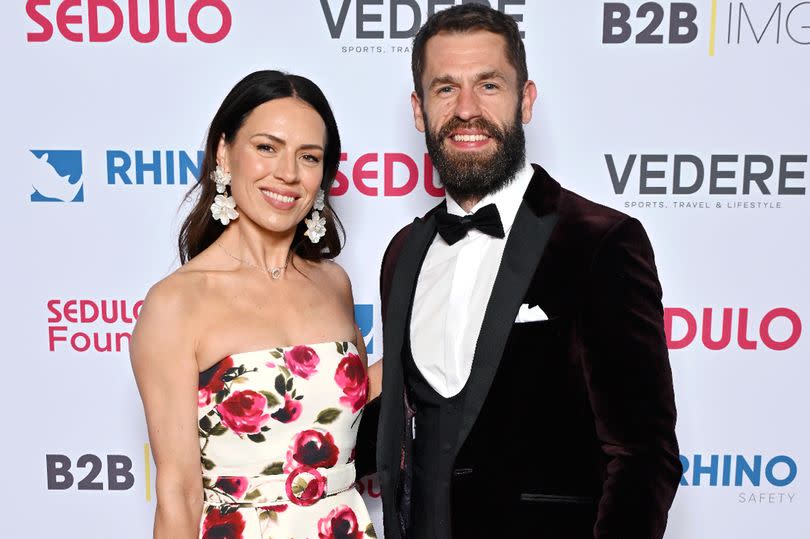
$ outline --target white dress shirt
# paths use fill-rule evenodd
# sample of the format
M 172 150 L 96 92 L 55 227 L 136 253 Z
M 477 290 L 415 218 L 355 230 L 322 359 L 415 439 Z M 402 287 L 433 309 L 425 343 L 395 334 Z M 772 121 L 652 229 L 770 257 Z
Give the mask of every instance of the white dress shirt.
M 533 167 L 527 162 L 506 187 L 481 199 L 472 209 L 470 214 L 491 203 L 496 205 L 502 221 L 505 237 L 501 239 L 490 236 L 472 228 L 466 236 L 454 244 L 449 246 L 438 233 L 429 248 L 418 277 L 410 326 L 411 348 L 415 364 L 430 386 L 445 398 L 458 394 L 463 388 L 470 374 L 475 350 L 485 312 L 501 261 L 505 246 L 519 207 L 533 174 Z M 467 213 L 448 195 L 446 199 L 447 212 L 463 217 Z

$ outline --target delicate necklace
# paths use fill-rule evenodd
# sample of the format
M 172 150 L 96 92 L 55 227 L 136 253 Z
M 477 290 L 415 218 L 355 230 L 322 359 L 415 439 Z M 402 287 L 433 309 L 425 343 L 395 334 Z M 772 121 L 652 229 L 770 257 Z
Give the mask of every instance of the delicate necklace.
M 247 266 L 269 273 L 273 280 L 277 280 L 280 278 L 281 274 L 287 267 L 292 254 L 289 252 L 287 259 L 283 265 L 278 267 L 274 267 L 260 266 L 242 259 L 230 253 L 218 240 L 214 242 L 231 258 Z

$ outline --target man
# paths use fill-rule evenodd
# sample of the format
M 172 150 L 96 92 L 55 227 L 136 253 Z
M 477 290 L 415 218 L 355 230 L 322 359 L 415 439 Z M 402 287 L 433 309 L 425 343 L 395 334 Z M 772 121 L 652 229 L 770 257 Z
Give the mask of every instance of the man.
M 414 40 L 412 64 L 415 90 L 411 96 L 416 127 L 425 134 L 428 150 L 448 193 L 444 202 L 394 236 L 385 254 L 381 276 L 385 356 L 376 463 L 382 486 L 386 539 L 500 537 L 649 539 L 662 537 L 681 471 L 675 434 L 675 407 L 663 325 L 661 294 L 651 247 L 640 222 L 565 190 L 540 167 L 526 162 L 523 124 L 530 121 L 537 90 L 527 74 L 524 48 L 514 20 L 490 8 L 471 3 L 442 11 L 429 18 Z

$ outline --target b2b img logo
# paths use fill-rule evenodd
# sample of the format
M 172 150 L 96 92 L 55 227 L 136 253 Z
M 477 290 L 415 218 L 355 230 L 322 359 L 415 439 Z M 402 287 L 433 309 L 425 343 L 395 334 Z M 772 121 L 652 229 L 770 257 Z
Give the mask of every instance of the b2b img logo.
M 103 457 L 93 454 L 84 454 L 74 460 L 63 454 L 46 454 L 46 461 L 47 490 L 69 490 L 75 486 L 76 490 L 103 490 L 118 491 L 129 490 L 134 486 L 135 480 L 132 470 L 133 464 L 131 458 L 125 455 L 119 455 L 113 454 Z
M 604 3 L 602 44 L 617 44 L 626 43 L 632 39 L 636 44 L 691 44 L 698 36 L 698 27 L 696 20 L 698 13 L 696 6 L 692 3 L 674 2 L 667 5 L 655 2 L 645 2 L 634 10 L 628 4 L 619 2 Z

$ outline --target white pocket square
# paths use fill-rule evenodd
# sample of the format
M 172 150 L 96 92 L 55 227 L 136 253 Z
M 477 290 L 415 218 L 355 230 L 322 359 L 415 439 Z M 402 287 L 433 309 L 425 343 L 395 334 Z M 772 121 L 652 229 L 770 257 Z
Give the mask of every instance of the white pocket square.
M 548 317 L 544 311 L 537 305 L 533 306 L 530 308 L 528 304 L 522 304 L 515 320 L 515 323 L 522 323 L 542 321 L 548 320 Z

